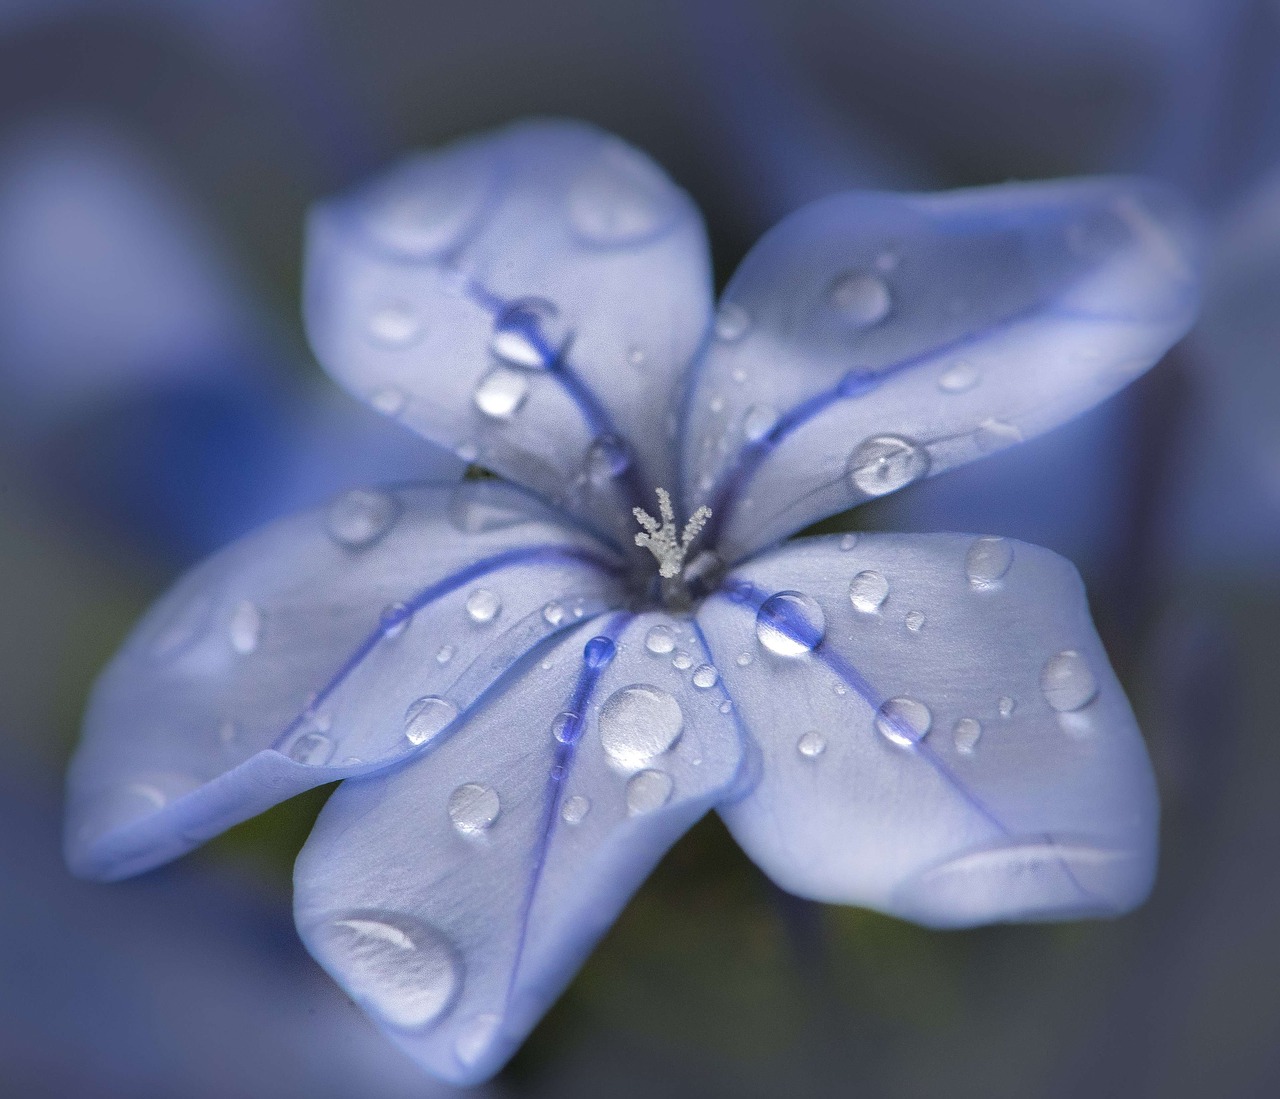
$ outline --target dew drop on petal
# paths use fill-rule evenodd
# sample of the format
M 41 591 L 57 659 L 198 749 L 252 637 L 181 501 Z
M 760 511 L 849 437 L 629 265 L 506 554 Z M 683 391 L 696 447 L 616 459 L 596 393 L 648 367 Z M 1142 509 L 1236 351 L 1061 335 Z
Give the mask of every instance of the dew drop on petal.
M 558 602 L 552 601 L 545 605 L 542 612 L 544 620 L 550 625 L 557 626 L 563 622 L 565 617 L 565 612 L 563 607 Z
M 612 639 L 606 636 L 597 636 L 590 639 L 584 647 L 583 659 L 585 666 L 594 670 L 599 670 L 611 662 L 616 653 L 616 644 Z
M 389 303 L 376 309 L 369 317 L 369 334 L 376 342 L 393 347 L 401 347 L 410 344 L 419 334 L 419 323 L 412 309 L 406 303 Z
M 502 604 L 498 596 L 492 591 L 482 588 L 476 588 L 468 596 L 465 603 L 466 612 L 473 622 L 480 624 L 486 624 L 490 622 L 499 614 Z
M 446 665 L 451 661 L 455 653 L 454 646 L 446 644 L 438 650 L 435 658 L 437 663 L 441 665 Z
M 618 690 L 607 699 L 600 709 L 598 723 L 602 744 L 610 758 L 623 767 L 639 767 L 670 749 L 677 742 L 683 727 L 684 716 L 678 701 L 667 692 L 649 684 L 634 684 Z
M 926 736 L 931 726 L 932 716 L 929 710 L 922 702 L 906 697 L 889 699 L 878 708 L 874 721 L 876 729 L 891 742 L 902 747 L 912 747 Z
M 826 749 L 826 740 L 823 735 L 815 731 L 809 731 L 801 735 L 797 742 L 797 750 L 802 757 L 813 759 L 821 755 Z
M 956 360 L 938 379 L 937 385 L 940 390 L 946 393 L 962 393 L 974 388 L 980 380 L 980 374 L 976 366 L 967 360 Z
M 745 667 L 751 664 L 753 660 L 753 655 L 749 652 L 744 651 L 736 656 L 735 663 L 740 667 Z
M 693 657 L 687 652 L 682 650 L 675 653 L 672 659 L 672 665 L 678 670 L 684 671 L 692 667 L 693 661 Z
M 907 629 L 912 632 L 920 632 L 924 627 L 926 622 L 926 618 L 924 614 L 917 610 L 911 610 L 905 615 L 904 620 Z
M 597 245 L 618 246 L 648 237 L 663 229 L 679 215 L 679 208 L 663 175 L 646 158 L 622 142 L 609 141 L 602 146 L 600 154 L 576 179 L 568 192 L 568 211 L 570 223 L 583 238 Z
M 406 710 L 404 722 L 404 735 L 411 744 L 420 745 L 427 742 L 450 724 L 458 716 L 458 709 L 451 701 L 432 695 L 416 699 Z
M 724 342 L 734 342 L 742 338 L 751 326 L 750 316 L 744 308 L 732 302 L 724 302 L 717 311 L 714 326 L 716 338 Z
M 865 570 L 857 574 L 850 583 L 849 596 L 854 608 L 861 613 L 868 614 L 876 613 L 887 599 L 889 592 L 889 584 L 884 575 L 874 570 Z
M 744 437 L 749 441 L 756 442 L 766 437 L 778 422 L 778 414 L 775 408 L 765 405 L 753 405 L 747 409 L 743 421 L 742 429 Z
M 925 449 L 903 438 L 895 436 L 876 436 L 863 441 L 851 454 L 848 464 L 848 474 L 855 487 L 864 494 L 875 497 L 897 490 L 925 476 L 930 466 L 930 459 Z
M 578 824 L 585 818 L 590 810 L 591 804 L 589 799 L 581 795 L 573 795 L 566 799 L 562 805 L 561 816 L 564 821 L 569 824 Z
M 333 742 L 324 732 L 312 730 L 303 733 L 294 740 L 288 750 L 288 756 L 296 762 L 308 766 L 322 766 L 328 762 L 334 750 Z
M 980 738 L 982 730 L 980 722 L 976 719 L 968 717 L 958 719 L 953 728 L 953 739 L 956 749 L 960 752 L 966 754 L 972 754 Z
M 1045 699 L 1053 709 L 1062 712 L 1071 712 L 1082 708 L 1094 699 L 1098 692 L 1098 686 L 1095 678 L 1083 656 L 1075 650 L 1065 650 L 1051 657 L 1041 669 L 1040 686 Z
M 487 373 L 478 384 L 473 395 L 474 404 L 485 415 L 498 420 L 510 419 L 524 403 L 529 391 L 529 382 L 525 373 L 507 367 L 499 366 Z
M 732 702 L 727 699 L 721 701 L 718 707 L 718 712 L 722 714 L 727 714 L 731 712 L 732 708 Z
M 449 817 L 456 831 L 465 836 L 481 836 L 497 819 L 500 812 L 500 801 L 496 792 L 490 787 L 474 783 L 467 783 L 457 787 L 450 796 L 447 807 Z
M 595 439 L 588 450 L 585 461 L 585 470 L 588 480 L 597 487 L 603 487 L 624 473 L 630 465 L 630 457 L 624 443 L 615 437 L 607 435 Z
M 858 544 L 858 537 L 856 533 L 847 533 L 841 536 L 839 543 L 839 549 L 846 552 L 851 550 Z
M 261 635 L 262 625 L 262 615 L 256 605 L 248 601 L 242 601 L 235 608 L 229 621 L 229 640 L 234 651 L 242 655 L 248 655 L 257 649 Z
M 382 415 L 393 417 L 402 414 L 407 404 L 407 395 L 401 390 L 394 387 L 384 387 L 372 393 L 369 399 L 372 407 Z
M 892 300 L 888 286 L 877 276 L 859 272 L 845 272 L 833 282 L 829 291 L 829 299 L 833 307 L 843 319 L 857 327 L 870 326 L 882 320 L 890 311 Z
M 542 369 L 551 366 L 559 353 L 559 347 L 567 337 L 554 306 L 543 300 L 533 299 L 514 303 L 507 308 L 496 321 L 490 341 L 490 351 L 507 364 L 526 369 Z M 522 379 L 526 376 L 521 372 L 517 372 Z
M 552 736 L 557 742 L 565 744 L 573 744 L 579 739 L 581 732 L 581 720 L 578 714 L 565 710 L 552 719 L 551 728 Z
M 329 507 L 326 518 L 328 532 L 335 542 L 350 549 L 361 549 L 374 544 L 388 533 L 399 515 L 399 505 L 391 494 L 378 490 L 357 489 L 342 494 Z
M 998 701 L 998 712 L 1002 718 L 1007 718 L 1012 715 L 1016 707 L 1016 702 L 1011 696 L 1002 696 Z
M 384 637 L 389 638 L 397 637 L 405 631 L 412 616 L 409 608 L 404 603 L 399 602 L 388 605 L 380 612 L 380 627 Z
M 655 624 L 647 633 L 645 639 L 645 647 L 651 654 L 664 655 L 673 651 L 675 644 L 674 636 L 670 628 L 661 624 Z
M 626 789 L 626 802 L 629 815 L 636 816 L 655 811 L 667 803 L 673 790 L 673 781 L 670 775 L 656 770 L 641 770 L 628 781 Z
M 692 680 L 694 686 L 701 689 L 708 689 L 715 685 L 719 677 L 717 669 L 713 666 L 708 664 L 703 664 L 693 671 Z
M 755 628 L 758 641 L 767 650 L 781 656 L 798 656 L 812 651 L 822 642 L 826 628 L 825 615 L 817 602 L 810 597 L 799 592 L 785 591 L 771 596 L 763 602 L 757 613 Z
M 966 572 L 972 585 L 979 588 L 994 586 L 1009 570 L 1013 562 L 1014 550 L 1013 545 L 1008 539 L 997 537 L 985 537 L 976 540 L 967 551 L 965 561 Z
M 452 1000 L 460 981 L 459 967 L 448 941 L 437 931 L 420 922 L 397 914 L 370 911 L 332 920 L 317 930 L 317 954 L 343 975 L 344 984 L 352 996 L 388 1024 L 403 1029 L 420 1029 L 436 1020 Z

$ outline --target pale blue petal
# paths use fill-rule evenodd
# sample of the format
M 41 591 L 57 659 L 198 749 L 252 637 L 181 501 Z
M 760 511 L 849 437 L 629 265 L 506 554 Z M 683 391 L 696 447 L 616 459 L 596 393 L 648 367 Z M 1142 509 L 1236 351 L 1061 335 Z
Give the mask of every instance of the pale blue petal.
M 710 274 L 702 223 L 691 201 L 642 153 L 584 124 L 546 121 L 521 124 L 407 160 L 364 189 L 316 208 L 309 229 L 305 308 L 309 336 L 321 362 L 348 389 L 435 440 L 590 520 L 629 546 L 632 505 L 650 506 L 653 486 L 674 484 L 673 403 L 682 376 L 706 330 L 710 309 Z
M 691 620 L 622 612 L 596 620 L 538 653 L 430 753 L 395 771 L 343 784 L 328 802 L 298 860 L 295 875 L 296 917 L 311 953 L 401 1047 L 433 1074 L 465 1084 L 489 1077 L 514 1052 L 666 849 L 721 796 L 738 773 L 742 743 L 733 713 Z
M 755 246 L 727 288 L 712 342 L 691 387 L 684 442 L 686 504 L 710 504 L 721 554 L 730 560 L 838 511 L 1044 431 L 1087 409 L 1148 368 L 1190 324 L 1196 301 L 1196 246 L 1188 215 L 1179 203 L 1154 185 L 1124 178 L 999 186 L 937 195 L 899 196 L 854 192 L 811 205 L 784 221 Z
M 143 619 L 93 689 L 82 742 L 71 767 L 66 847 L 68 862 L 79 875 L 109 879 L 131 875 L 174 857 L 230 826 L 306 789 L 403 760 L 446 728 L 502 673 L 544 637 L 620 600 L 613 559 L 590 537 L 567 528 L 517 490 L 493 481 L 447 487 L 418 486 L 343 494 L 330 508 L 281 521 L 229 547 L 189 573 Z
M 1058 919 L 1123 912 L 1143 900 L 1155 865 L 1157 802 L 1150 765 L 1132 714 L 1091 623 L 1081 583 L 1071 564 L 1045 550 L 1019 542 L 941 534 L 840 536 L 796 542 L 739 569 L 698 614 L 738 713 L 760 749 L 758 784 L 747 797 L 720 810 L 735 837 L 779 886 L 817 900 L 864 905 L 933 926 L 962 926 L 997 920 Z

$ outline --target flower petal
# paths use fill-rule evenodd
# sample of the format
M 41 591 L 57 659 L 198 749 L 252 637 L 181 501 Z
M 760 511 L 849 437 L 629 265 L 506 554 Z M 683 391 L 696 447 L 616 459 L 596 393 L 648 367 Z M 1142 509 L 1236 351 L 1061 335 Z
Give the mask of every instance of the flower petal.
M 1157 807 L 1152 772 L 1133 716 L 1090 621 L 1081 584 L 1071 564 L 1043 549 L 1013 541 L 950 534 L 840 536 L 800 541 L 739 569 L 698 614 L 736 708 L 763 754 L 758 784 L 748 796 L 720 811 L 739 842 L 780 886 L 815 899 L 864 905 L 933 926 L 962 926 L 997 920 L 1048 919 L 1119 913 L 1142 901 L 1154 873 Z
M 746 259 L 726 290 L 713 340 L 691 386 L 684 441 L 686 510 L 709 503 L 722 556 L 730 560 L 838 511 L 1054 427 L 1109 395 L 1151 365 L 1189 326 L 1196 301 L 1195 248 L 1187 214 L 1175 200 L 1154 185 L 1124 178 L 1000 186 L 938 195 L 850 193 L 808 206 L 767 234 Z
M 710 313 L 710 273 L 703 227 L 692 202 L 647 157 L 620 141 L 580 123 L 534 121 L 405 161 L 363 190 L 319 206 L 310 223 L 305 311 L 309 336 L 320 360 L 341 384 L 425 435 L 564 506 L 630 546 L 632 505 L 650 505 L 653 486 L 675 484 L 672 393 L 705 333 Z
M 315 957 L 407 1052 L 434 1074 L 458 1083 L 478 1082 L 496 1071 L 534 1026 L 663 852 L 721 796 L 738 772 L 742 744 L 732 713 L 691 620 L 621 613 L 598 619 L 532 657 L 521 675 L 509 679 L 449 737 L 428 754 L 393 772 L 343 784 L 328 802 L 296 864 L 296 915 L 301 934 Z
M 621 600 L 612 559 L 589 537 L 563 527 L 521 492 L 493 482 L 422 486 L 347 493 L 327 510 L 287 518 L 229 547 L 188 574 L 146 616 L 96 684 L 86 719 L 84 739 L 71 767 L 66 852 L 76 874 L 107 879 L 129 876 L 177 856 L 230 826 L 306 789 L 403 760 L 453 722 L 496 678 L 545 636 Z

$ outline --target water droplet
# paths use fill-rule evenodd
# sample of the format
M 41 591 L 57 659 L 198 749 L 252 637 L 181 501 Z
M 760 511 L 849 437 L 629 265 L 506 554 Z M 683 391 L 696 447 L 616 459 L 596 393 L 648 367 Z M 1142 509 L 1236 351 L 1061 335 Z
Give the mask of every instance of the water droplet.
M 327 513 L 327 528 L 330 535 L 338 544 L 351 549 L 362 549 L 375 543 L 387 534 L 398 517 L 400 508 L 395 496 L 383 491 L 358 489 L 344 493 L 331 504 Z
M 374 392 L 370 397 L 370 403 L 373 408 L 382 415 L 394 417 L 400 415 L 404 410 L 407 404 L 407 395 L 402 391 L 393 387 L 384 387 Z
M 836 385 L 835 391 L 838 396 L 845 399 L 860 397 L 876 389 L 881 384 L 883 377 L 874 372 L 863 368 L 856 368 L 846 372 Z
M 452 723 L 458 714 L 458 709 L 452 702 L 437 696 L 423 696 L 410 704 L 405 713 L 404 726 L 404 735 L 409 742 L 416 746 L 427 742 Z
M 490 590 L 482 588 L 476 588 L 468 596 L 465 603 L 466 614 L 477 624 L 485 624 L 493 620 L 501 610 L 502 604 L 498 596 Z
M 890 311 L 892 300 L 888 286 L 878 276 L 857 272 L 846 272 L 834 281 L 829 291 L 829 301 L 844 319 L 858 327 L 870 326 L 882 320 Z
M 749 652 L 743 652 L 737 655 L 735 662 L 739 667 L 745 667 L 751 664 L 753 660 L 753 655 Z
M 551 727 L 552 736 L 557 741 L 564 744 L 573 744 L 580 738 L 582 726 L 580 716 L 574 712 L 564 711 L 559 714 L 552 720 Z
M 1023 441 L 1023 435 L 1019 428 L 1007 422 L 994 419 L 989 419 L 978 425 L 974 437 L 976 446 L 986 454 Z
M 732 709 L 732 703 L 727 699 L 721 701 L 718 707 L 718 712 L 722 714 L 728 714 Z
M 503 420 L 511 418 L 523 404 L 528 394 L 529 384 L 526 374 L 507 367 L 499 366 L 487 373 L 476 387 L 473 397 L 476 407 L 488 417 Z
M 259 643 L 262 627 L 262 616 L 260 611 L 252 602 L 242 601 L 235 607 L 230 618 L 228 627 L 230 644 L 236 653 L 243 655 L 248 655 L 255 651 Z
M 667 692 L 649 684 L 634 684 L 618 690 L 601 706 L 598 722 L 602 744 L 609 757 L 624 767 L 639 767 L 670 749 L 680 736 L 683 725 L 683 713 L 676 699 Z
M 820 644 L 825 634 L 825 615 L 817 602 L 810 597 L 799 592 L 785 591 L 771 596 L 763 602 L 757 613 L 755 628 L 758 640 L 769 651 L 781 656 L 797 656 L 810 652 Z
M 419 323 L 411 307 L 404 303 L 391 303 L 374 310 L 369 319 L 369 333 L 376 342 L 390 346 L 405 346 L 412 342 L 419 334 Z
M 815 731 L 809 731 L 801 735 L 797 742 L 797 749 L 800 755 L 806 758 L 812 759 L 821 755 L 826 749 L 826 740 L 823 735 Z
M 1002 696 L 998 701 L 998 712 L 1002 718 L 1007 718 L 1012 715 L 1016 707 L 1016 702 L 1012 697 L 1006 696 Z
M 543 617 L 546 622 L 553 626 L 558 626 L 564 621 L 565 615 L 564 609 L 558 602 L 552 601 L 543 608 Z
M 647 357 L 643 349 L 637 346 L 632 346 L 627 353 L 627 361 L 633 366 L 638 368 L 644 365 L 647 361 Z
M 745 413 L 742 430 L 745 438 L 749 441 L 755 442 L 765 438 L 778 422 L 778 413 L 773 407 L 762 405 L 752 405 Z
M 454 646 L 446 644 L 439 649 L 436 655 L 436 662 L 441 665 L 446 665 L 451 661 L 455 653 Z
M 874 721 L 876 729 L 893 743 L 902 747 L 912 747 L 926 736 L 931 726 L 932 716 L 929 710 L 923 703 L 910 698 L 899 697 L 888 700 L 878 708 Z
M 851 550 L 857 545 L 858 537 L 855 533 L 847 533 L 841 536 L 839 543 L 839 549 L 846 552 Z
M 459 445 L 455 451 L 456 455 L 464 462 L 473 463 L 479 458 L 479 448 L 474 442 L 468 441 Z
M 937 385 L 941 391 L 952 394 L 965 392 L 975 387 L 980 380 L 981 376 L 976 366 L 968 360 L 956 360 L 938 379 Z
M 1053 709 L 1062 712 L 1071 712 L 1082 708 L 1094 699 L 1098 692 L 1097 682 L 1083 656 L 1075 650 L 1065 650 L 1051 657 L 1041 669 L 1040 686 L 1046 700 Z
M 650 628 L 645 639 L 645 647 L 651 654 L 663 655 L 672 652 L 675 646 L 674 636 L 670 628 L 665 625 L 657 624 Z
M 693 657 L 687 652 L 682 650 L 675 653 L 672 659 L 672 665 L 678 670 L 684 671 L 689 669 L 693 663 Z
M 411 918 L 390 913 L 367 912 L 332 920 L 316 931 L 316 952 L 332 969 L 342 973 L 344 986 L 351 995 L 392 1026 L 404 1029 L 419 1029 L 435 1021 L 451 1002 L 459 984 L 459 967 L 449 943 L 438 931 Z
M 491 352 L 506 363 L 526 369 L 543 369 L 551 366 L 559 355 L 567 334 L 559 320 L 558 310 L 551 303 L 538 299 L 529 299 L 511 304 L 496 320 L 490 343 Z
M 598 670 L 604 667 L 612 661 L 616 653 L 616 643 L 607 636 L 597 636 L 590 639 L 584 647 L 583 655 L 584 663 L 589 669 Z
M 918 632 L 922 630 L 926 622 L 926 618 L 924 614 L 917 610 L 911 610 L 905 615 L 904 620 L 907 629 L 913 632 Z
M 850 583 L 849 596 L 855 610 L 865 614 L 876 613 L 887 599 L 889 591 L 888 580 L 880 573 L 873 570 L 866 570 L 857 574 Z
M 713 666 L 708 664 L 702 664 L 693 672 L 692 681 L 696 688 L 707 689 L 715 685 L 719 677 L 717 669 Z
M 973 753 L 980 738 L 982 730 L 980 722 L 975 718 L 966 717 L 958 720 L 955 724 L 953 730 L 953 738 L 956 749 L 961 752 L 967 754 Z
M 294 740 L 288 750 L 289 757 L 296 762 L 308 766 L 321 766 L 327 763 L 331 757 L 334 749 L 333 741 L 321 731 L 312 730 L 303 733 Z M 325 724 L 327 728 L 327 718 Z
M 567 824 L 579 824 L 590 811 L 591 803 L 587 797 L 579 795 L 573 795 L 565 800 L 562 806 L 561 817 Z
M 626 471 L 630 464 L 630 458 L 625 444 L 620 440 L 612 436 L 602 436 L 593 441 L 587 453 L 585 464 L 586 473 L 590 482 L 597 487 L 603 487 Z
M 640 815 L 657 810 L 667 803 L 673 790 L 673 779 L 664 772 L 653 770 L 643 770 L 634 775 L 627 783 L 626 792 L 626 802 L 629 815 Z
M 724 302 L 717 311 L 714 326 L 716 338 L 724 342 L 733 342 L 742 338 L 751 327 L 751 317 L 744 308 L 732 302 Z
M 486 832 L 497 819 L 500 812 L 500 801 L 496 792 L 490 787 L 474 783 L 466 783 L 456 788 L 450 796 L 447 807 L 448 814 L 456 831 L 465 836 L 477 836 Z
M 680 208 L 666 178 L 646 157 L 620 141 L 610 140 L 603 144 L 599 155 L 572 184 L 568 198 L 569 221 L 580 235 L 595 244 L 617 246 L 649 237 L 663 229 L 679 214 Z
M 1013 544 L 1006 539 L 997 537 L 984 537 L 976 540 L 967 551 L 965 561 L 966 572 L 972 585 L 981 588 L 987 588 L 995 585 L 1009 570 L 1012 564 L 1014 552 Z
M 407 627 L 412 616 L 409 608 L 404 603 L 396 602 L 385 607 L 380 614 L 380 626 L 384 637 L 393 638 L 402 634 Z
M 856 448 L 849 459 L 848 474 L 855 487 L 868 496 L 877 497 L 899 489 L 923 477 L 928 472 L 930 461 L 926 450 L 903 438 L 892 436 L 878 436 L 866 440 Z
M 731 380 L 736 384 L 741 384 L 745 382 L 747 377 L 747 373 L 745 369 L 741 367 L 735 367 L 731 372 Z

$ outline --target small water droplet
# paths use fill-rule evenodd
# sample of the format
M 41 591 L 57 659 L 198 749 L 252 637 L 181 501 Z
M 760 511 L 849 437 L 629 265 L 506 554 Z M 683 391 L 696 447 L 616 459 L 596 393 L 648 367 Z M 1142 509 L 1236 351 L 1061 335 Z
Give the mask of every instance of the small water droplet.
M 892 743 L 902 747 L 912 747 L 926 736 L 931 726 L 932 716 L 928 708 L 921 702 L 907 697 L 899 697 L 888 700 L 879 707 L 874 720 L 875 728 Z
M 966 572 L 972 585 L 979 588 L 988 588 L 994 586 L 1009 570 L 1013 561 L 1014 551 L 1013 544 L 1006 539 L 997 537 L 985 537 L 976 540 L 969 548 L 966 554 L 965 563 Z
M 737 655 L 735 662 L 739 667 L 745 667 L 751 664 L 753 660 L 753 655 L 749 652 L 743 652 Z
M 776 409 L 766 405 L 754 405 L 749 407 L 744 416 L 742 429 L 744 436 L 748 441 L 755 442 L 765 438 L 776 425 L 779 417 Z
M 260 640 L 262 626 L 262 616 L 260 610 L 250 601 L 241 601 L 235 608 L 230 618 L 228 627 L 230 643 L 234 651 L 242 655 L 252 654 L 257 648 Z
M 976 719 L 968 717 L 963 717 L 956 722 L 953 729 L 953 738 L 956 749 L 964 754 L 972 754 L 980 738 L 982 730 L 980 722 Z
M 565 615 L 564 609 L 558 602 L 552 601 L 545 605 L 543 609 L 543 617 L 546 622 L 553 626 L 558 626 L 564 621 Z
M 630 464 L 630 457 L 624 442 L 612 436 L 602 436 L 593 441 L 587 453 L 585 464 L 586 475 L 591 484 L 597 487 L 604 487 L 627 470 Z
M 841 536 L 839 543 L 839 549 L 846 552 L 851 550 L 857 545 L 858 537 L 855 533 L 847 533 Z
M 303 733 L 294 739 L 288 750 L 289 757 L 296 762 L 308 766 L 323 766 L 331 758 L 334 748 L 333 743 L 325 733 L 314 729 Z M 327 718 L 324 723 L 327 729 Z
M 451 661 L 455 653 L 454 646 L 446 644 L 439 649 L 436 655 L 436 662 L 441 665 L 446 665 Z
M 479 458 L 479 448 L 474 442 L 468 441 L 459 445 L 455 451 L 456 455 L 464 462 L 473 463 Z
M 726 699 L 718 705 L 718 711 L 722 714 L 728 714 L 732 709 L 732 702 Z
M 383 415 L 392 417 L 399 416 L 404 410 L 407 404 L 407 396 L 402 390 L 392 387 L 384 387 L 374 392 L 370 397 L 370 405 L 378 412 Z
M 414 746 L 424 744 L 452 723 L 458 714 L 458 708 L 448 700 L 432 695 L 422 697 L 410 704 L 405 713 L 404 726 L 404 736 Z
M 640 815 L 654 811 L 665 805 L 670 798 L 673 788 L 673 781 L 670 775 L 657 770 L 641 770 L 628 781 L 626 789 L 626 802 L 629 815 Z
M 627 353 L 627 361 L 634 367 L 641 367 L 646 363 L 647 359 L 645 351 L 641 348 L 637 346 L 632 346 Z
M 672 665 L 678 670 L 684 671 L 692 667 L 693 661 L 693 657 L 687 652 L 682 650 L 675 653 L 672 659 Z
M 651 654 L 664 655 L 673 651 L 675 644 L 674 635 L 668 626 L 657 624 L 650 628 L 645 639 L 645 647 Z
M 529 382 L 526 373 L 506 367 L 499 366 L 487 373 L 476 387 L 473 397 L 476 407 L 487 416 L 501 420 L 510 419 L 524 403 L 529 391 Z
M 1016 702 L 1012 697 L 1006 696 L 1002 696 L 998 701 L 998 712 L 1002 718 L 1007 718 L 1012 715 L 1016 707 Z
M 986 454 L 1023 441 L 1023 435 L 1019 428 L 1007 422 L 994 419 L 989 419 L 978 425 L 974 437 L 976 446 Z
M 956 360 L 938 379 L 937 385 L 941 391 L 952 394 L 965 392 L 975 387 L 980 380 L 981 376 L 976 366 L 968 360 Z
M 694 672 L 692 676 L 693 685 L 698 688 L 707 689 L 715 685 L 719 677 L 717 669 L 713 666 L 708 664 L 701 664 Z
M 854 608 L 861 613 L 868 614 L 876 613 L 887 599 L 889 592 L 888 580 L 880 573 L 874 570 L 866 570 L 857 574 L 850 583 L 849 596 Z
M 731 372 L 731 380 L 736 384 L 741 384 L 745 382 L 747 377 L 747 373 L 745 369 L 741 367 L 735 367 Z
M 848 464 L 848 474 L 856 489 L 869 496 L 877 497 L 902 488 L 926 475 L 931 463 L 926 450 L 903 438 L 892 436 L 877 436 L 865 440 L 851 454 Z
M 476 588 L 468 596 L 465 603 L 466 614 L 477 624 L 486 624 L 490 622 L 500 613 L 502 605 L 499 597 L 490 590 L 482 588 Z
M 499 1029 L 501 1020 L 497 1014 L 483 1013 L 475 1016 L 462 1025 L 455 1040 L 454 1047 L 455 1055 L 461 1064 L 469 1067 L 475 1064 L 490 1047 Z
M 815 731 L 808 731 L 801 735 L 797 742 L 797 749 L 800 755 L 806 758 L 813 759 L 821 755 L 827 747 L 825 736 Z
M 913 632 L 918 632 L 922 630 L 926 622 L 926 618 L 924 614 L 917 610 L 911 610 L 905 615 L 904 620 L 907 629 Z
M 616 644 L 612 639 L 606 636 L 597 636 L 590 639 L 584 647 L 583 658 L 586 667 L 596 670 L 603 668 L 612 661 L 616 653 Z
M 845 320 L 858 327 L 870 326 L 882 320 L 891 311 L 892 299 L 888 286 L 877 276 L 859 272 L 845 272 L 833 282 L 829 291 L 829 301 Z
M 411 307 L 404 303 L 389 303 L 375 310 L 369 317 L 369 333 L 376 342 L 389 346 L 398 347 L 408 346 L 418 335 L 420 330 L 418 321 Z
M 561 817 L 567 824 L 578 824 L 587 816 L 591 807 L 591 802 L 586 796 L 574 795 L 565 800 L 562 806 Z
M 554 739 L 563 744 L 575 744 L 581 734 L 582 723 L 579 715 L 569 711 L 564 711 L 555 716 L 551 724 L 551 732 Z
M 1040 686 L 1046 700 L 1053 709 L 1062 712 L 1069 712 L 1081 709 L 1095 698 L 1098 692 L 1097 682 L 1082 654 L 1074 650 L 1065 650 L 1054 655 L 1046 662 L 1041 671 Z
M 750 328 L 751 318 L 744 308 L 732 302 L 724 302 L 717 311 L 714 326 L 716 338 L 725 342 L 733 342 L 742 338 Z
M 567 336 L 558 320 L 558 312 L 552 304 L 539 299 L 531 299 L 511 304 L 497 319 L 490 341 L 490 351 L 506 363 L 525 369 L 541 369 L 549 367 L 554 363 Z
M 397 602 L 387 606 L 380 612 L 380 626 L 384 637 L 393 638 L 402 634 L 407 627 L 412 616 L 409 608 L 403 603 Z
M 667 692 L 649 684 L 634 684 L 618 690 L 601 706 L 598 722 L 602 744 L 608 756 L 623 767 L 639 767 L 670 749 L 680 736 L 683 726 L 683 713 L 676 699 Z
M 765 649 L 782 656 L 797 656 L 810 652 L 820 644 L 825 634 L 826 625 L 824 613 L 818 603 L 810 597 L 799 592 L 785 591 L 771 596 L 763 602 L 757 613 L 755 627 L 758 640 Z
M 385 491 L 358 489 L 341 494 L 329 507 L 326 519 L 328 532 L 335 542 L 350 549 L 363 549 L 377 542 L 387 534 L 399 515 L 400 507 L 395 497 Z
M 487 831 L 497 819 L 500 813 L 500 801 L 496 792 L 490 787 L 474 783 L 466 783 L 456 788 L 449 797 L 447 808 L 448 815 L 456 831 L 465 836 L 478 836 Z

